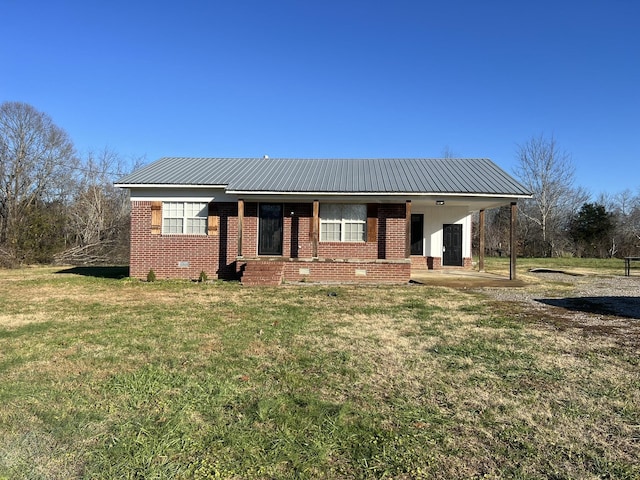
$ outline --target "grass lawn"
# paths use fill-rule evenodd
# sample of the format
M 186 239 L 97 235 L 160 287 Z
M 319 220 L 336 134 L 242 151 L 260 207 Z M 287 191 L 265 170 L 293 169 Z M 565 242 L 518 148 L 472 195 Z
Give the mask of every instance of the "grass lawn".
M 517 304 L 491 301 L 479 293 L 419 285 L 397 286 L 288 286 L 276 288 L 245 288 L 234 283 L 142 282 L 133 280 L 62 273 L 53 268 L 0 271 L 0 479 L 147 478 L 350 478 L 574 478 L 640 478 L 640 356 L 637 348 L 620 345 L 607 336 L 555 328 L 535 320 Z M 503 268 L 499 260 L 491 268 Z
M 516 263 L 518 272 L 525 272 L 530 269 L 539 268 L 558 270 L 587 275 L 624 275 L 624 260 L 616 258 L 599 259 L 597 258 L 575 258 L 571 257 L 559 258 L 518 258 Z M 489 272 L 497 273 L 508 275 L 510 262 L 509 257 L 491 257 L 486 259 L 485 269 Z M 639 264 L 633 263 L 633 273 L 636 275 Z

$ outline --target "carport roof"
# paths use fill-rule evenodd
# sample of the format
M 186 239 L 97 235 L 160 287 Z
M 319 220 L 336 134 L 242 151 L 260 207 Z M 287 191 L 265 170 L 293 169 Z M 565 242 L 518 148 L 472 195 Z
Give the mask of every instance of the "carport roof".
M 121 178 L 115 185 L 126 188 L 149 187 L 219 187 L 230 193 L 268 193 L 377 194 L 449 194 L 527 197 L 531 195 L 526 188 L 489 159 L 302 159 L 280 158 L 210 158 L 164 157 Z

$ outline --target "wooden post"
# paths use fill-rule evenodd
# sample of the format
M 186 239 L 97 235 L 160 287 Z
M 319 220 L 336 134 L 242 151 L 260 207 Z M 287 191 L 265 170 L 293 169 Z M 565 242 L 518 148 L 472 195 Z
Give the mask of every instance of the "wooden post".
M 485 244 L 485 210 L 481 209 L 479 212 L 479 272 L 484 272 L 484 266 Z
M 317 258 L 318 256 L 319 229 L 320 225 L 319 220 L 319 201 L 314 199 L 313 204 L 313 215 L 311 227 L 312 245 L 312 254 L 313 258 Z
M 516 236 L 516 228 L 517 206 L 516 202 L 511 202 L 510 229 L 510 280 L 516 280 L 516 255 L 517 251 Z
M 411 200 L 407 200 L 405 210 L 406 208 L 405 229 L 405 258 L 410 258 L 411 252 Z
M 238 253 L 238 257 L 243 257 L 243 241 L 244 207 L 244 199 L 238 199 Z

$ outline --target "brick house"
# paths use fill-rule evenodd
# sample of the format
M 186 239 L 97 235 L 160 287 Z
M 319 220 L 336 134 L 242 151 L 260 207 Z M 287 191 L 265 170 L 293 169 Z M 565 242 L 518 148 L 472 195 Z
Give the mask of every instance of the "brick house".
M 197 279 L 203 270 L 209 278 L 239 279 L 246 284 L 304 281 L 408 282 L 412 269 L 471 268 L 471 213 L 510 204 L 514 207 L 518 199 L 531 197 L 525 188 L 488 159 L 354 159 L 174 158 L 160 159 L 120 179 L 116 186 L 129 189 L 131 201 L 131 243 L 130 276 L 143 279 L 152 269 L 158 278 Z

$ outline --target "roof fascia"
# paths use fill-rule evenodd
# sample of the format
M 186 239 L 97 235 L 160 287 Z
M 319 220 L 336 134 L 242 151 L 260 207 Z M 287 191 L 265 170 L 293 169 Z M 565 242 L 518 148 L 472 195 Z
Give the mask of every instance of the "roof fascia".
M 128 184 L 114 183 L 114 187 L 125 188 L 152 188 L 175 189 L 225 189 L 228 185 L 211 185 L 193 184 L 195 185 L 187 184 Z
M 183 189 L 224 189 L 226 194 L 231 195 L 254 196 L 296 196 L 301 197 L 346 196 L 369 197 L 373 196 L 392 197 L 457 197 L 490 198 L 502 198 L 525 199 L 532 198 L 532 194 L 485 193 L 451 192 L 300 192 L 256 191 L 226 190 L 227 185 L 180 184 L 136 184 L 114 183 L 114 187 L 131 189 L 138 188 Z
M 372 196 L 399 197 L 475 197 L 510 198 L 525 199 L 532 198 L 531 194 L 480 193 L 469 193 L 463 192 L 453 193 L 449 192 L 445 193 L 431 192 L 427 192 L 423 193 L 419 192 L 287 192 L 265 191 L 242 191 L 226 190 L 226 194 L 249 196 L 249 195 L 258 196 L 319 196 Z

